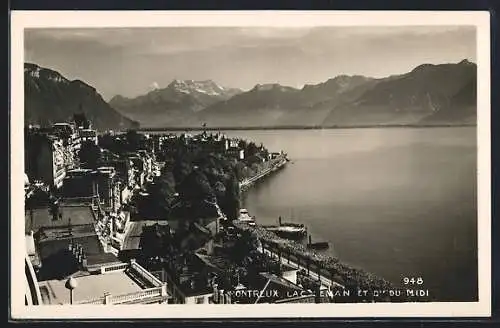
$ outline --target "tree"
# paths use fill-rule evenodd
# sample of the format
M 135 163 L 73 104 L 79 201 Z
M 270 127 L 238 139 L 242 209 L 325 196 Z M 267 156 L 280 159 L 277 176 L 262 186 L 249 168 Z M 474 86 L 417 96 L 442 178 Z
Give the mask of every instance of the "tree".
M 173 240 L 169 230 L 169 226 L 163 226 L 156 224 L 151 226 L 143 228 L 143 230 L 140 239 L 140 247 L 145 255 L 149 257 L 161 256 L 164 255 L 167 249 L 172 243 Z
M 230 220 L 234 220 L 238 217 L 240 208 L 240 195 L 239 182 L 235 174 L 231 174 L 229 178 L 225 183 L 225 193 L 220 202 L 220 205 L 222 210 Z
M 249 230 L 245 230 L 241 232 L 241 236 L 237 239 L 233 247 L 232 252 L 233 259 L 238 263 L 243 263 L 248 255 L 255 252 L 258 249 L 259 245 L 258 237 L 254 233 Z
M 248 157 L 252 156 L 258 153 L 259 152 L 259 148 L 256 146 L 254 142 L 250 142 L 247 147 L 245 151 L 245 156 Z
M 179 194 L 185 199 L 193 201 L 198 202 L 205 200 L 212 201 L 212 203 L 215 199 L 215 195 L 213 190 L 205 174 L 198 170 L 193 170 L 182 182 L 179 187 Z

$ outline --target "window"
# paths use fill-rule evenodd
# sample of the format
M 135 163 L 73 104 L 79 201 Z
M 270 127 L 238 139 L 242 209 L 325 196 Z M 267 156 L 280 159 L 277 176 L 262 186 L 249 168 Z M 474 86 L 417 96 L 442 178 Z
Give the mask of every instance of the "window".
M 195 299 L 195 303 L 198 304 L 204 304 L 204 297 L 198 297 Z

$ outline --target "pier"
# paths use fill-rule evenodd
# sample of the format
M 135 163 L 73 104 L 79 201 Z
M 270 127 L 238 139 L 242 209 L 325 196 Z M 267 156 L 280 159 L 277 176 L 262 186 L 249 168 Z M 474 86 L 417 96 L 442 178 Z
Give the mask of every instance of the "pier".
M 280 155 L 272 160 L 268 163 L 266 168 L 262 169 L 259 173 L 249 178 L 245 179 L 239 183 L 240 190 L 244 191 L 257 182 L 261 179 L 278 170 L 285 166 L 288 161 L 286 153 L 280 153 Z

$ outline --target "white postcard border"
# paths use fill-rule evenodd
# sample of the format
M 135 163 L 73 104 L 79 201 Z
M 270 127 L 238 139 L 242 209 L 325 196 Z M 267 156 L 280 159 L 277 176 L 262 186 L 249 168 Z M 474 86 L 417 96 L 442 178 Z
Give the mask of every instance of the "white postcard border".
M 274 318 L 365 317 L 486 317 L 491 315 L 491 241 L 490 94 L 490 13 L 485 11 L 465 12 L 409 11 L 380 11 L 376 12 L 362 11 L 228 11 L 224 12 L 192 11 L 36 11 L 11 11 L 11 107 L 10 111 L 11 161 L 11 214 L 10 221 L 11 245 L 10 249 L 11 263 L 10 271 L 11 277 L 11 318 L 16 319 L 122 319 L 141 318 L 145 319 L 162 318 Z M 23 158 L 24 94 L 23 68 L 24 64 L 24 28 L 103 27 L 221 26 L 280 26 L 284 27 L 301 26 L 333 26 L 390 26 L 467 25 L 476 26 L 478 78 L 478 122 L 477 126 L 478 148 L 478 252 L 479 302 L 396 303 L 350 304 L 305 304 L 207 305 L 139 305 L 89 306 L 83 305 L 67 306 L 24 306 L 24 239 L 16 236 L 23 236 L 24 222 Z

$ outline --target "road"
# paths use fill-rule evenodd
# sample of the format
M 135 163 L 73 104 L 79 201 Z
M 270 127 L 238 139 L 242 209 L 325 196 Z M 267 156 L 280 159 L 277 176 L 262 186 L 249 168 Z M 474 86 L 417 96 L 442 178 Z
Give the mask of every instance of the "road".
M 316 273 L 312 271 L 309 271 L 309 277 L 315 280 L 321 279 L 320 280 L 322 284 L 322 285 L 326 286 L 330 288 L 334 287 L 339 288 L 345 288 L 344 286 L 336 282 L 333 282 L 328 278 L 321 276 L 321 277 Z M 292 260 L 288 261 L 288 260 L 282 253 L 281 262 L 283 264 L 285 264 L 296 268 L 305 270 L 307 273 L 307 267 L 300 265 L 293 261 Z M 268 249 L 264 249 L 264 254 L 265 254 L 277 259 L 278 258 L 278 254 Z M 261 252 L 263 252 L 261 248 L 257 249 Z

